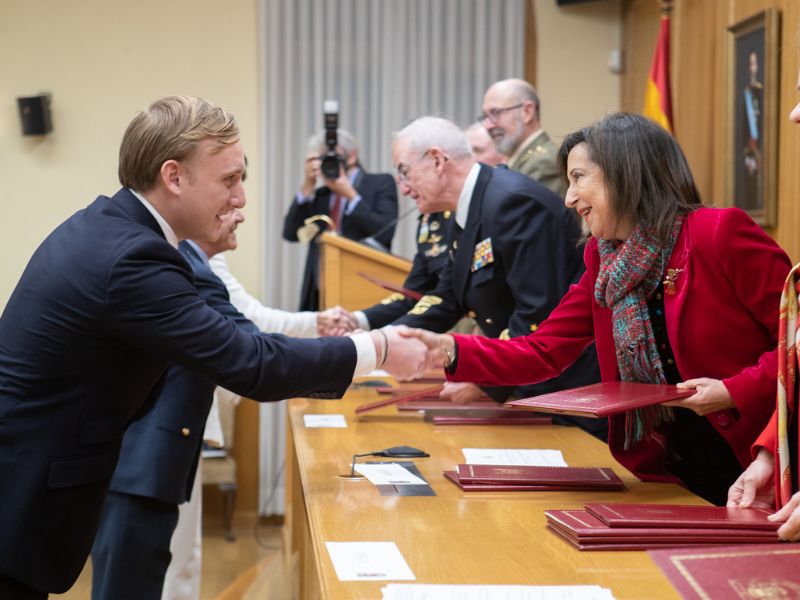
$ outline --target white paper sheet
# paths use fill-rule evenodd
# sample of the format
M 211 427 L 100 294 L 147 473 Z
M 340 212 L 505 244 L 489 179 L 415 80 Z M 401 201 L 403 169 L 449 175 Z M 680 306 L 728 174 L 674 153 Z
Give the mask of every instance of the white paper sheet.
M 365 375 L 355 380 L 368 378 L 373 377 L 373 378 L 378 377 L 390 377 L 391 374 L 384 370 L 380 369 L 376 369 L 371 371 Z M 387 384 L 388 386 L 388 381 Z
M 305 428 L 347 428 L 347 423 L 343 414 L 305 414 L 303 416 Z
M 394 542 L 325 542 L 339 581 L 378 580 L 415 580 L 416 578 Z
M 615 600 L 609 589 L 591 585 L 569 586 L 533 586 L 511 585 L 445 585 L 423 584 L 389 584 L 382 588 L 383 600 L 548 600 Z
M 565 463 L 561 450 L 541 449 L 504 449 L 482 448 L 463 448 L 462 452 L 468 464 L 503 465 L 557 466 L 569 466 Z
M 395 463 L 374 463 L 372 464 L 355 464 L 355 471 L 365 476 L 369 481 L 375 485 L 392 485 L 403 484 L 426 485 L 426 482 L 415 475 L 400 465 Z

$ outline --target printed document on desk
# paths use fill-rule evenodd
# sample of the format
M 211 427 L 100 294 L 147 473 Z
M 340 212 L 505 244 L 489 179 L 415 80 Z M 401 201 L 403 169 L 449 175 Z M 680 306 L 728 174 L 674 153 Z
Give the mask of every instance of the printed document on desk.
M 340 414 L 303 414 L 304 424 L 306 428 L 347 428 L 347 424 L 344 415 Z
M 416 578 L 398 548 L 394 542 L 325 542 L 339 581 L 380 580 L 415 580 Z
M 427 485 L 427 482 L 421 479 L 397 463 L 364 463 L 355 465 L 354 470 L 363 475 L 374 485 Z
M 567 465 L 560 450 L 546 449 L 505 449 L 483 448 L 463 448 L 462 452 L 467 464 L 500 465 L 560 466 L 566 467 Z

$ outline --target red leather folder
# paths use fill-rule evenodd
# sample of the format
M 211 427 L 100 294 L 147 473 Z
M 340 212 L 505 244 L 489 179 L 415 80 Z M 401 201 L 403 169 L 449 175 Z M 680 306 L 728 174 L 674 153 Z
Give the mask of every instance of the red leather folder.
M 466 411 L 478 409 L 495 409 L 499 408 L 498 403 L 492 400 L 481 400 L 468 404 L 462 405 L 454 403 L 448 400 L 438 400 L 438 392 L 435 398 L 430 396 L 420 397 L 411 401 L 405 401 L 397 407 L 399 411 L 415 411 L 438 410 L 462 410 Z
M 753 508 L 748 509 L 690 505 L 636 504 L 612 503 L 593 503 L 585 505 L 585 509 L 611 527 L 661 527 L 726 528 L 776 530 L 781 523 L 770 521 L 766 518 L 771 512 L 766 510 Z
M 359 414 L 371 411 L 384 406 L 416 400 L 434 393 L 438 394 L 442 389 L 440 385 L 430 388 L 426 388 L 414 393 L 402 395 L 394 395 L 388 398 L 365 404 L 356 407 L 354 413 Z
M 653 549 L 665 549 L 706 548 L 714 544 L 672 542 L 625 543 L 615 542 L 609 542 L 587 543 L 576 540 L 566 535 L 561 531 L 552 527 L 549 523 L 546 528 L 576 548 L 581 551 L 639 551 Z
M 379 394 L 406 395 L 410 393 L 431 389 L 430 383 L 438 383 L 436 382 L 427 382 L 412 386 L 393 387 L 391 386 L 379 386 L 373 389 Z M 438 391 L 434 395 L 433 393 L 425 397 L 434 398 L 438 398 Z M 441 389 L 440 385 L 439 389 Z
M 356 273 L 363 278 L 387 290 L 398 293 L 412 300 L 417 301 L 422 298 L 423 294 L 417 291 L 406 288 L 373 276 L 363 272 Z
M 608 543 L 642 544 L 659 543 L 694 543 L 717 544 L 742 543 L 773 543 L 777 541 L 776 532 L 767 530 L 693 527 L 689 528 L 675 527 L 611 527 L 585 510 L 545 510 L 548 526 L 565 536 L 583 544 Z
M 528 492 L 537 491 L 592 491 L 597 488 L 585 488 L 577 486 L 545 485 L 502 484 L 500 483 L 466 483 L 460 481 L 457 471 L 451 470 L 443 471 L 445 478 L 453 483 L 464 491 L 471 492 L 524 491 Z
M 675 386 L 629 382 L 605 382 L 508 402 L 507 405 L 517 408 L 553 413 L 594 417 L 598 418 L 672 400 L 685 398 L 694 394 L 694 390 L 679 389 Z
M 512 425 L 516 426 L 525 425 L 545 425 L 552 424 L 552 419 L 548 417 L 536 417 L 532 416 L 528 417 L 521 416 L 515 417 L 508 416 L 500 417 L 456 416 L 434 416 L 431 420 L 434 425 L 446 426 L 451 425 Z
M 649 552 L 650 557 L 659 567 L 682 596 L 688 600 L 716 600 L 768 598 L 792 599 L 800 597 L 800 543 L 780 543 L 764 545 L 712 546 L 699 549 L 659 550 Z
M 567 488 L 576 487 L 583 489 L 624 489 L 624 483 L 610 468 L 594 467 L 556 467 L 517 465 L 492 465 L 458 464 L 457 469 L 459 480 L 463 483 L 487 483 L 562 486 Z
M 494 407 L 484 408 L 472 408 L 472 404 L 464 405 L 454 405 L 450 407 L 439 409 L 424 408 L 424 420 L 432 422 L 437 418 L 442 417 L 451 417 L 463 419 L 489 419 L 512 418 L 525 420 L 532 417 L 544 419 L 548 422 L 553 422 L 549 416 L 538 415 L 533 413 L 506 408 L 502 405 L 494 403 Z

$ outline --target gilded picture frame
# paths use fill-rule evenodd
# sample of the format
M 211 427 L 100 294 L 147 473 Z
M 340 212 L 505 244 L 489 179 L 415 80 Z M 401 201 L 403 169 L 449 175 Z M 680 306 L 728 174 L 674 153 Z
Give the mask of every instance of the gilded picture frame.
M 773 7 L 749 17 L 729 27 L 728 62 L 728 100 L 725 131 L 725 196 L 728 205 L 742 208 L 758 223 L 764 227 L 775 227 L 777 222 L 778 124 L 779 96 L 779 10 Z

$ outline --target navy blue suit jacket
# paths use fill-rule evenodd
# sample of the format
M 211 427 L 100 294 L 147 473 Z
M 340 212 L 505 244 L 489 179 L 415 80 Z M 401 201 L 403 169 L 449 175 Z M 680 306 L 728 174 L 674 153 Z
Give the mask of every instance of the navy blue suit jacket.
M 204 427 L 212 402 L 215 384 L 206 377 L 175 364 L 167 372 L 163 389 L 151 410 L 130 425 L 125 433 L 118 462 L 109 488 L 116 492 L 144 496 L 177 505 L 189 499 L 194 481 L 203 438 Z M 188 242 L 180 242 L 179 249 L 193 271 L 197 291 L 210 307 L 236 322 L 240 328 L 251 333 L 258 333 L 258 328 L 230 303 L 228 292 L 223 282 L 213 273 L 208 265 Z
M 447 331 L 468 312 L 488 337 L 526 335 L 535 330 L 557 305 L 571 284 L 577 283 L 584 270 L 582 250 L 578 245 L 580 230 L 576 220 L 558 196 L 546 187 L 515 171 L 481 165 L 463 231 L 456 231 L 455 218 L 452 223 L 450 259 L 444 267 L 438 287 L 420 300 L 410 312 L 394 323 L 441 332 Z M 596 352 L 592 346 L 572 368 L 552 380 L 520 389 L 516 394 L 523 397 L 599 382 Z M 495 388 L 486 390 L 496 400 L 506 400 L 514 388 Z
M 388 174 L 370 174 L 361 169 L 354 182 L 354 187 L 361 196 L 361 200 L 351 213 L 343 215 L 341 221 L 341 235 L 353 240 L 360 240 L 383 230 L 376 240 L 387 248 L 391 247 L 395 226 L 384 228 L 398 216 L 397 189 L 392 176 Z M 288 241 L 298 242 L 297 231 L 308 217 L 320 214 L 329 215 L 331 189 L 321 186 L 315 192 L 314 198 L 309 202 L 300 205 L 294 199 L 284 219 L 283 238 Z M 319 276 L 319 247 L 315 238 L 309 245 L 301 291 L 299 311 L 315 311 L 323 307 L 319 306 L 318 280 Z
M 89 554 L 126 426 L 154 397 L 153 390 L 172 361 L 240 394 L 263 402 L 304 395 L 339 398 L 349 385 L 356 362 L 355 345 L 348 339 L 300 340 L 248 333 L 213 309 L 196 293 L 192 271 L 183 256 L 166 241 L 153 215 L 125 188 L 111 198 L 100 197 L 53 231 L 33 254 L 0 319 L 0 572 L 44 592 L 63 592 L 74 583 Z

